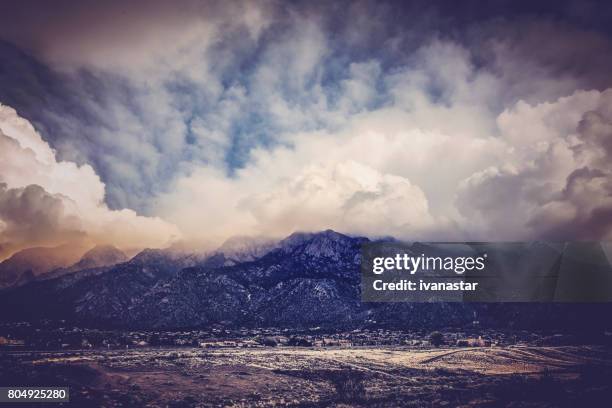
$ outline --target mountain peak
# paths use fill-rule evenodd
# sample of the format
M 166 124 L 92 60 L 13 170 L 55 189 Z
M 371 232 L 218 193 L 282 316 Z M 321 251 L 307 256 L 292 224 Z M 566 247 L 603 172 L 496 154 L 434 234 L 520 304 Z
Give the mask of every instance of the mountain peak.
M 348 236 L 330 229 L 324 231 L 307 233 L 303 232 L 295 232 L 280 242 L 280 247 L 287 251 L 291 251 L 298 247 L 307 246 L 314 246 L 322 249 L 335 247 L 337 245 L 342 243 L 347 244 L 351 244 L 357 240 L 362 241 L 368 239 L 366 238 L 358 237 L 356 238 Z
M 112 265 L 127 261 L 127 256 L 122 251 L 111 245 L 98 245 L 85 253 L 77 263 L 73 265 L 70 269 L 75 270 L 79 270 Z
M 134 256 L 129 262 L 131 263 L 140 264 L 145 263 L 149 263 L 155 260 L 162 261 L 160 260 L 165 260 L 170 259 L 171 255 L 170 251 L 166 251 L 162 249 L 149 248 L 145 248 Z

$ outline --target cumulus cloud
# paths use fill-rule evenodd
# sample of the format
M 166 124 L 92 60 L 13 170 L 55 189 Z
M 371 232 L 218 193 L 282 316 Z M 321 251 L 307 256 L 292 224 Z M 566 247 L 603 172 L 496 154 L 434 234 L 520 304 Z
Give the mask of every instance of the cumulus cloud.
M 382 235 L 403 235 L 407 231 L 421 233 L 433 227 L 435 222 L 429 212 L 427 200 L 422 191 L 407 179 L 389 174 L 382 174 L 376 170 L 353 161 L 310 164 L 304 167 L 292 178 L 278 179 L 270 184 L 270 189 L 261 189 L 258 178 L 262 176 L 261 169 L 253 169 L 249 174 L 243 173 L 239 180 L 229 181 L 214 175 L 199 174 L 196 178 L 186 179 L 178 189 L 165 198 L 169 216 L 186 229 L 191 237 L 203 241 L 217 241 L 237 232 L 280 237 L 296 231 L 315 231 L 330 228 L 355 234 Z M 177 196 L 183 199 L 177 207 Z M 197 224 L 192 223 L 194 219 L 200 220 Z
M 5 183 L 0 183 L 0 260 L 25 246 L 33 246 L 59 242 L 65 242 L 84 239 L 80 221 L 77 217 L 66 215 L 61 197 L 49 194 L 41 187 L 37 185 L 30 185 L 24 188 L 17 188 L 9 189 Z
M 612 222 L 610 215 L 612 200 L 612 182 L 610 140 L 612 136 L 610 105 L 612 101 L 612 90 L 603 91 L 578 92 L 551 103 L 532 105 L 520 102 L 512 109 L 503 113 L 498 119 L 503 139 L 510 147 L 501 165 L 491 166 L 472 175 L 462 182 L 458 191 L 457 204 L 462 214 L 470 221 L 475 221 L 482 235 L 499 239 L 529 239 L 534 237 L 561 240 L 599 240 L 612 238 Z
M 0 242 L 2 246 L 1 258 L 21 248 L 34 245 L 53 245 L 78 240 L 87 240 L 92 243 L 112 243 L 124 248 L 167 245 L 171 240 L 179 237 L 178 229 L 158 218 L 150 218 L 139 216 L 132 210 L 111 211 L 104 202 L 104 184 L 89 165 L 79 166 L 74 163 L 56 160 L 55 153 L 27 121 L 17 115 L 14 109 L 0 104 Z
M 353 161 L 335 163 L 325 167 L 320 165 L 307 166 L 293 179 L 282 182 L 271 191 L 260 193 L 251 197 L 243 204 L 243 208 L 248 208 L 263 228 L 275 228 L 277 234 L 283 234 L 308 227 L 314 230 L 329 228 L 361 234 L 376 234 L 403 235 L 407 231 L 413 231 L 416 235 L 433 226 L 433 220 L 428 209 L 427 199 L 421 190 L 403 177 L 385 174 Z

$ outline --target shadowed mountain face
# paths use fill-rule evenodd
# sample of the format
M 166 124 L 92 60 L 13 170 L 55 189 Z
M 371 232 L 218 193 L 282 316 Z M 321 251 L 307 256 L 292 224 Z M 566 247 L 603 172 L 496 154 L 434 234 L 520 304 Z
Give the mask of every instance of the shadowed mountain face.
M 290 325 L 344 324 L 365 311 L 359 300 L 359 257 L 360 245 L 366 238 L 353 238 L 331 231 L 315 234 L 295 234 L 280 242 L 278 247 L 254 261 L 218 268 L 203 266 L 183 270 L 171 279 L 143 294 L 130 306 L 125 316 L 131 325 L 146 321 L 151 322 L 155 327 L 195 326 L 222 322 L 247 325 Z
M 0 264 L 0 288 L 8 288 L 14 286 L 20 286 L 35 280 L 47 280 L 77 272 L 112 266 L 126 261 L 127 257 L 123 252 L 110 245 L 100 245 L 88 250 L 86 246 L 63 245 L 55 247 L 47 248 L 43 247 L 26 249 L 18 252 Z
M 55 247 L 40 247 L 25 249 L 14 254 L 9 258 L 0 263 L 0 288 L 4 288 L 12 286 L 24 284 L 56 269 L 67 267 L 76 263 L 86 251 L 87 247 L 80 247 L 72 245 L 63 245 Z
M 44 280 L 56 278 L 61 276 L 80 271 L 92 270 L 102 268 L 113 266 L 122 262 L 125 262 L 128 258 L 123 252 L 113 246 L 107 245 L 100 245 L 91 249 L 84 254 L 78 262 L 68 267 L 55 269 L 39 277 L 38 280 Z
M 243 262 L 231 261 L 220 251 L 202 258 L 169 250 L 145 250 L 130 260 L 111 267 L 93 268 L 3 291 L 0 300 L 0 317 L 4 320 L 33 320 L 44 318 L 68 320 L 91 326 L 115 326 L 141 328 L 176 328 L 206 326 L 213 324 L 229 326 L 323 327 L 340 328 L 366 325 L 411 328 L 470 325 L 476 316 L 483 325 L 500 327 L 577 328 L 599 329 L 609 323 L 605 316 L 610 310 L 609 305 L 557 304 L 387 303 L 362 303 L 360 296 L 360 247 L 368 238 L 350 237 L 329 230 L 319 233 L 305 234 L 299 233 L 289 236 L 255 259 Z

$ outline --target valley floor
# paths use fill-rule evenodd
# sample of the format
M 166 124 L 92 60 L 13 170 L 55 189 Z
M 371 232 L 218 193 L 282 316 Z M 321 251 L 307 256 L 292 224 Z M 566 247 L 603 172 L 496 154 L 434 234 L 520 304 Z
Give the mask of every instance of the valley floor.
M 0 386 L 23 385 L 70 386 L 71 401 L 67 406 L 135 407 L 140 406 L 163 407 L 260 407 L 283 406 L 310 407 L 397 407 L 445 406 L 488 407 L 496 406 L 533 407 L 610 406 L 612 399 L 612 350 L 598 346 L 565 346 L 559 347 L 512 346 L 508 347 L 415 350 L 401 347 L 351 348 L 339 349 L 278 347 L 274 348 L 248 349 L 145 348 L 132 350 L 44 351 L 0 351 Z

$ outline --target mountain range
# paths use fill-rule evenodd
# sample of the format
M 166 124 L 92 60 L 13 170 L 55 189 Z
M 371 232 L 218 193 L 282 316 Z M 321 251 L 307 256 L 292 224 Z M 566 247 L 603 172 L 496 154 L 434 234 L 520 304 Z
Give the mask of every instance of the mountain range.
M 59 274 L 0 291 L 0 321 L 33 321 L 41 319 L 65 320 L 86 326 L 155 329 L 187 328 L 221 325 L 228 327 L 245 326 L 303 328 L 314 327 L 345 328 L 371 326 L 380 327 L 425 328 L 471 325 L 476 317 L 480 324 L 492 327 L 541 328 L 607 328 L 610 305 L 580 304 L 412 303 L 365 303 L 361 301 L 360 288 L 361 245 L 371 241 L 363 237 L 352 237 L 329 230 L 316 233 L 296 233 L 280 241 L 237 239 L 208 254 L 196 255 L 174 250 L 146 249 L 128 261 L 114 248 L 95 248 Z M 416 249 L 432 244 L 414 243 Z
M 90 269 L 111 266 L 127 261 L 127 257 L 121 250 L 109 245 L 101 245 L 93 247 L 69 245 L 63 245 L 54 247 L 37 247 L 21 250 L 0 263 L 0 288 L 20 286 L 33 281 L 50 279 L 75 272 Z

